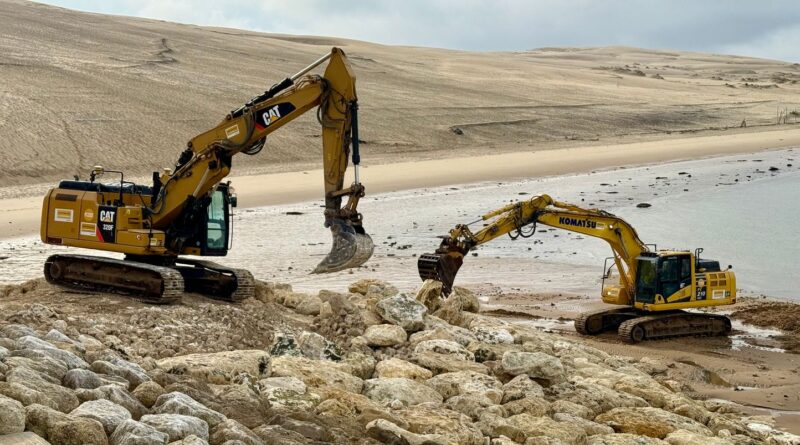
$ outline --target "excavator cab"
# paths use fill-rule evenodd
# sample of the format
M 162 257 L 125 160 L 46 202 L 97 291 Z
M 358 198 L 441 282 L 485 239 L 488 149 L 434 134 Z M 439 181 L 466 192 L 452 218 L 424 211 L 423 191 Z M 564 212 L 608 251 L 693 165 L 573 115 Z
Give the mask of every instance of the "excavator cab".
M 225 256 L 231 247 L 232 231 L 232 213 L 231 208 L 235 206 L 236 196 L 229 184 L 221 183 L 203 199 L 203 203 L 196 213 L 196 217 L 201 221 L 193 227 L 198 227 L 197 232 L 183 243 L 183 254 L 209 256 Z
M 652 310 L 664 310 L 677 309 L 677 305 L 694 304 L 702 305 L 731 304 L 735 299 L 735 279 L 733 273 L 728 270 L 721 270 L 718 261 L 702 259 L 688 251 L 660 251 L 658 252 L 645 252 L 637 258 L 634 304 L 638 309 L 646 307 Z

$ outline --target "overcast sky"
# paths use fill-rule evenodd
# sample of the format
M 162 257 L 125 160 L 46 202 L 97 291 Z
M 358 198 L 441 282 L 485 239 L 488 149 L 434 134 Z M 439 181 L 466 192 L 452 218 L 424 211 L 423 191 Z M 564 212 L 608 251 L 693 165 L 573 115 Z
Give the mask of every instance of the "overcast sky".
M 410 45 L 472 50 L 521 50 L 549 46 L 590 46 L 623 45 L 650 48 L 675 49 L 743 55 L 800 62 L 800 0 L 708 0 L 593 0 L 378 0 L 372 1 L 330 0 L 44 0 L 50 4 L 87 11 L 145 17 L 185 23 L 231 27 L 267 32 L 345 37 L 387 44 Z

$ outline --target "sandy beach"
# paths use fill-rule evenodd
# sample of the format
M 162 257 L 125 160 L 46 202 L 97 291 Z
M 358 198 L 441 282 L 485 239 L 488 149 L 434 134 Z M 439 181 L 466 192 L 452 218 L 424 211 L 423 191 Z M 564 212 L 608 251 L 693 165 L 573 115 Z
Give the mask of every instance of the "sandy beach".
M 621 144 L 540 150 L 533 146 L 526 151 L 490 155 L 369 165 L 369 153 L 363 155 L 361 176 L 368 194 L 496 180 L 500 181 L 536 178 L 687 159 L 699 159 L 710 156 L 745 153 L 800 145 L 800 129 L 776 129 L 766 131 L 683 138 Z M 234 176 L 230 178 L 238 194 L 240 206 L 246 208 L 294 203 L 317 199 L 321 193 L 321 170 L 302 171 L 246 176 Z M 19 189 L 8 187 L 2 189 L 0 201 L 0 240 L 38 232 L 41 204 L 40 198 L 51 184 L 38 184 Z M 348 173 L 352 179 L 352 168 Z

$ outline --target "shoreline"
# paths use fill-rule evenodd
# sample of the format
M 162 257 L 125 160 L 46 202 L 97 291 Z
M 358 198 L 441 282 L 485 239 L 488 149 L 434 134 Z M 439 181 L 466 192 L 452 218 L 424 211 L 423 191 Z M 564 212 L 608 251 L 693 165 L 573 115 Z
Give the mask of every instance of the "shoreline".
M 369 194 L 386 193 L 428 187 L 469 184 L 486 181 L 522 179 L 575 174 L 600 170 L 631 167 L 787 148 L 800 145 L 800 129 L 731 134 L 604 145 L 592 145 L 570 148 L 511 152 L 491 155 L 404 162 L 361 167 L 361 176 Z M 240 207 L 247 208 L 289 204 L 320 199 L 322 169 L 229 177 L 238 194 Z M 0 239 L 9 239 L 33 234 L 38 232 L 41 196 L 18 196 L 0 200 Z M 348 169 L 346 182 L 352 181 L 354 168 Z

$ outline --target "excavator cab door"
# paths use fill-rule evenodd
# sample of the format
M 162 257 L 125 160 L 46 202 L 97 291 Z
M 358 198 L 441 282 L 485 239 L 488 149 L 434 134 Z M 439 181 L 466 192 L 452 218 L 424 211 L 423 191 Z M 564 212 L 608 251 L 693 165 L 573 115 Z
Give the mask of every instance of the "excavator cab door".
M 655 302 L 655 298 L 659 291 L 659 258 L 656 256 L 642 256 L 637 259 L 637 265 L 635 297 L 635 302 L 642 303 L 651 304 Z
M 225 255 L 229 247 L 230 205 L 230 200 L 227 194 L 227 187 L 219 187 L 211 193 L 211 199 L 207 209 L 205 242 L 204 251 L 204 255 L 217 256 Z

